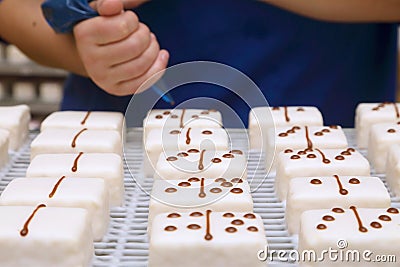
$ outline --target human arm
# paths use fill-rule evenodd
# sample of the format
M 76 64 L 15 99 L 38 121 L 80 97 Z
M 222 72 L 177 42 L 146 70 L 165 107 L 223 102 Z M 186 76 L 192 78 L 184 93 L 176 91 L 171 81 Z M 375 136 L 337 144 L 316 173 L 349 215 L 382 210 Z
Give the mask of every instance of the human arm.
M 298 14 L 320 20 L 336 22 L 400 22 L 400 0 L 260 0 L 266 3 L 285 9 Z

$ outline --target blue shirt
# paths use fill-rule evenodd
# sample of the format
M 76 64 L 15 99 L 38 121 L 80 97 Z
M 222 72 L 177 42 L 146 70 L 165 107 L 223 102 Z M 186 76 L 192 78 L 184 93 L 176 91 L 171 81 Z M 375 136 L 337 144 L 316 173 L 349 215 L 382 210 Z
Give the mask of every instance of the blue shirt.
M 164 1 L 155 0 L 145 4 L 136 10 L 140 20 L 147 24 L 156 35 L 162 47 L 170 51 L 170 65 L 188 61 L 205 60 L 227 64 L 245 73 L 257 84 L 271 105 L 311 105 L 319 107 L 323 113 L 326 124 L 338 124 L 348 127 L 353 125 L 355 108 L 358 102 L 367 102 L 394 101 L 396 82 L 397 24 L 365 24 L 331 23 L 312 20 L 257 1 L 240 0 Z M 111 110 L 124 111 L 131 97 L 119 97 L 111 96 L 95 86 L 90 80 L 72 74 L 67 80 L 62 109 L 85 110 Z M 249 109 L 240 99 L 222 88 L 206 84 L 190 84 L 173 89 L 172 95 L 178 103 L 194 97 L 206 96 L 215 98 L 226 103 L 234 109 L 246 124 Z M 168 104 L 159 101 L 156 107 L 169 108 Z

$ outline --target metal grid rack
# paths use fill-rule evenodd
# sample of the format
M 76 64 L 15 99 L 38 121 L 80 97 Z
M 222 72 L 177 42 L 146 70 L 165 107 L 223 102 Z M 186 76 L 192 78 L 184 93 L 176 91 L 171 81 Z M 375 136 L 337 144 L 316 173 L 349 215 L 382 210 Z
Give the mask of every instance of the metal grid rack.
M 150 192 L 152 185 L 152 179 L 144 179 L 143 189 L 135 183 L 135 178 L 143 178 L 141 172 L 142 158 L 142 130 L 138 128 L 128 129 L 125 151 L 125 206 L 111 209 L 111 220 L 108 232 L 101 242 L 95 242 L 95 256 L 93 262 L 93 267 L 147 267 L 148 255 L 147 222 L 149 198 L 146 192 Z M 263 219 L 270 250 L 291 250 L 296 248 L 296 238 L 289 235 L 286 228 L 284 216 L 285 210 L 284 204 L 278 200 L 274 192 L 274 176 L 267 176 L 265 169 L 256 168 L 260 155 L 254 152 L 248 152 L 248 174 L 252 179 L 252 185 L 262 185 L 257 188 L 253 187 L 254 212 L 258 213 Z M 30 161 L 30 143 L 37 135 L 39 131 L 32 131 L 26 144 L 17 152 L 11 154 L 10 163 L 0 171 L 0 193 L 7 185 L 13 178 L 24 177 Z M 228 131 L 230 135 L 234 149 L 247 150 L 247 133 L 243 130 L 233 129 Z M 355 146 L 355 135 L 354 130 L 345 130 L 350 146 Z M 297 266 L 292 263 L 272 262 L 269 266 Z M 400 198 L 392 197 L 392 206 L 400 208 Z M 383 176 L 377 175 L 380 177 L 385 180 Z

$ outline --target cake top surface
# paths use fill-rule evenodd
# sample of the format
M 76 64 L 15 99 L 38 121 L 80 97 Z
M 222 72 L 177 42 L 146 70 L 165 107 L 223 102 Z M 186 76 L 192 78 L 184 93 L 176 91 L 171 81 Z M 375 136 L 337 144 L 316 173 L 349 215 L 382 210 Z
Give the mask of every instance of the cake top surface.
M 163 172 L 192 173 L 192 174 L 201 173 L 207 171 L 217 171 L 222 177 L 224 172 L 232 168 L 236 169 L 240 168 L 244 171 L 246 169 L 247 161 L 243 151 L 239 150 L 227 150 L 223 151 L 211 149 L 203 149 L 201 150 L 194 148 L 182 151 L 166 151 L 161 154 L 157 163 L 157 171 Z
M 370 199 L 375 198 L 382 198 L 387 200 L 388 204 L 390 203 L 390 196 L 384 184 L 380 178 L 376 177 L 354 176 L 346 176 L 335 175 L 327 177 L 304 177 L 291 179 L 290 184 L 290 192 L 297 197 L 304 197 L 308 198 L 321 197 L 337 197 L 353 199 L 356 198 Z
M 301 230 L 308 236 L 318 238 L 324 235 L 324 239 L 333 239 L 344 238 L 348 241 L 353 240 L 359 240 L 365 242 L 369 239 L 382 239 L 389 238 L 389 240 L 395 236 L 398 240 L 400 237 L 400 217 L 398 208 L 374 209 L 359 208 L 355 206 L 352 206 L 347 209 L 340 207 L 335 207 L 329 210 L 312 210 L 304 212 L 301 219 Z
M 386 102 L 382 103 L 361 103 L 358 105 L 356 110 L 357 116 L 361 116 L 361 117 L 366 119 L 383 118 L 389 118 L 395 120 L 400 120 L 400 103 Z
M 250 188 L 246 180 L 237 177 L 235 178 L 225 178 L 221 177 L 214 179 L 208 179 L 197 177 L 192 177 L 188 179 L 176 180 L 155 180 L 154 183 L 152 193 L 152 197 L 156 200 L 172 206 L 176 206 L 184 208 L 190 208 L 202 206 L 210 204 L 216 201 L 221 202 L 235 202 L 239 203 L 244 202 L 251 198 L 250 193 Z
M 377 138 L 381 139 L 392 140 L 390 139 L 396 140 L 400 138 L 400 122 L 397 123 L 395 122 L 391 123 L 381 123 L 375 124 L 371 126 L 371 131 L 375 132 Z
M 124 117 L 122 113 L 116 112 L 89 111 L 59 111 L 51 114 L 42 122 L 41 127 L 41 131 L 47 128 L 77 128 L 100 129 L 106 129 L 120 131 L 122 130 L 124 122 Z
M 323 126 L 323 118 L 321 113 L 316 107 L 308 106 L 283 106 L 281 107 L 261 107 L 253 108 L 250 112 L 250 116 L 249 123 L 253 125 L 257 125 L 257 120 L 262 124 L 271 124 L 272 127 L 274 122 L 276 127 L 287 125 L 293 125 L 298 124 L 299 126 L 304 125 L 310 125 Z
M 224 212 L 215 212 L 208 210 L 204 212 L 172 213 L 168 213 L 157 215 L 153 221 L 152 234 L 152 242 L 171 244 L 177 243 L 182 245 L 187 244 L 197 244 L 210 245 L 215 244 L 228 245 L 234 243 L 240 243 L 244 245 L 247 243 L 255 243 L 266 244 L 264 227 L 260 216 L 252 213 Z
M 146 117 L 143 122 L 144 128 L 151 127 L 167 127 L 180 128 L 194 126 L 201 127 L 199 126 L 217 127 L 221 127 L 222 123 L 222 117 L 220 112 L 216 110 L 188 109 L 155 109 L 149 111 Z

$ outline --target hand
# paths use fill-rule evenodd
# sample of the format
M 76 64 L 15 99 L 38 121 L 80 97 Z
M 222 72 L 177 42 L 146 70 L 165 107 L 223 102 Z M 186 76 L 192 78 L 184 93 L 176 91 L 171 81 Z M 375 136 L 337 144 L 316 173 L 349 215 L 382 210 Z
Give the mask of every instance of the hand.
M 146 2 L 148 2 L 151 0 L 122 0 L 124 8 L 126 9 L 130 9 L 135 8 L 141 5 Z M 97 6 L 101 0 L 98 0 L 90 2 L 90 4 L 93 8 L 97 10 Z
M 123 11 L 123 0 L 98 0 L 96 6 L 100 16 L 86 20 L 76 25 L 74 29 L 74 34 L 78 50 L 89 77 L 100 87 L 110 94 L 122 96 L 123 95 L 129 95 L 137 92 L 141 84 L 155 74 L 165 69 L 168 63 L 169 55 L 166 50 L 161 50 L 154 34 L 152 34 L 147 26 L 139 22 L 137 16 L 131 11 Z M 148 88 L 141 88 L 142 91 Z

